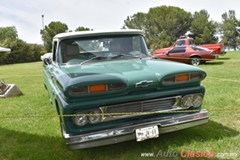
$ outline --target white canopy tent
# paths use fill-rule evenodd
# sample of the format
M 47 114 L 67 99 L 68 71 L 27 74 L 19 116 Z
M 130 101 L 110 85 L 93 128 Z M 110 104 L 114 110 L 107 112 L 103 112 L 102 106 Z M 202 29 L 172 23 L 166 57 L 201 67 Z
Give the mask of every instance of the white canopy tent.
M 6 48 L 0 47 L 0 52 L 10 52 L 12 50 L 10 48 Z

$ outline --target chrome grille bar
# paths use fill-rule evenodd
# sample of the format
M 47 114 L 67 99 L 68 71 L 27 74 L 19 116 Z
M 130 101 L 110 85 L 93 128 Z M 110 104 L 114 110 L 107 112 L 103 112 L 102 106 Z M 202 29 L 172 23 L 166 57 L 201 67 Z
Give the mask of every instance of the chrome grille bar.
M 176 104 L 179 97 L 179 96 L 176 97 L 162 98 L 150 100 L 134 102 L 127 103 L 114 105 L 110 106 L 106 106 L 106 112 L 109 113 L 113 113 L 130 112 L 147 112 L 154 111 L 169 110 L 174 109 L 175 104 Z

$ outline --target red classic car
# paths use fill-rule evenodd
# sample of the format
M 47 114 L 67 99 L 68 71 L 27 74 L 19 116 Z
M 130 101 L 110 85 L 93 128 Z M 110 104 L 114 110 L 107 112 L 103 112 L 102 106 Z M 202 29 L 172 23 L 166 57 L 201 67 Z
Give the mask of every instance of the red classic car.
M 190 45 L 195 45 L 194 43 L 194 39 L 192 38 L 186 37 L 184 36 L 179 39 L 177 39 L 175 43 L 171 46 L 167 48 L 163 48 L 155 50 L 154 53 L 154 54 L 158 54 L 164 52 L 166 52 L 175 47 Z M 199 47 L 203 47 L 208 49 L 211 50 L 215 50 L 216 52 L 216 54 L 223 55 L 227 54 L 226 53 L 225 48 L 223 43 L 218 43 L 216 44 L 206 44 L 198 45 Z
M 217 53 L 216 55 L 216 51 L 207 49 L 208 48 L 203 48 L 198 46 L 188 45 L 189 46 L 185 46 L 175 47 L 168 51 L 159 53 L 157 54 L 155 51 L 153 57 L 156 58 L 158 58 L 170 60 L 184 63 L 188 63 L 194 65 L 199 65 L 200 63 L 204 63 L 207 61 L 217 59 L 218 55 Z

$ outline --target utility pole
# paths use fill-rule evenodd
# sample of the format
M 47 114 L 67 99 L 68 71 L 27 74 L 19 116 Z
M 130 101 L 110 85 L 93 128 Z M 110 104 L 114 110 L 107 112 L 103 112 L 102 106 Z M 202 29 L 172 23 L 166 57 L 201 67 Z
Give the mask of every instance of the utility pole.
M 46 49 L 44 38 L 45 34 L 44 21 L 44 15 L 42 15 L 42 37 L 44 48 Z
M 42 28 L 44 31 L 44 15 L 42 15 Z

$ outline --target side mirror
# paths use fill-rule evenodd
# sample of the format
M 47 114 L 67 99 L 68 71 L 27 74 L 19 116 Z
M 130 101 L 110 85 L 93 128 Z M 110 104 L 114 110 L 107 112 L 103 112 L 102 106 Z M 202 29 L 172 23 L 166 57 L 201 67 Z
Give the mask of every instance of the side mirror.
M 45 53 L 45 54 L 40 57 L 40 58 L 46 66 L 47 65 L 48 65 L 52 63 L 52 53 Z
M 43 61 L 45 65 L 48 65 L 52 63 L 52 60 L 49 58 L 45 58 Z

